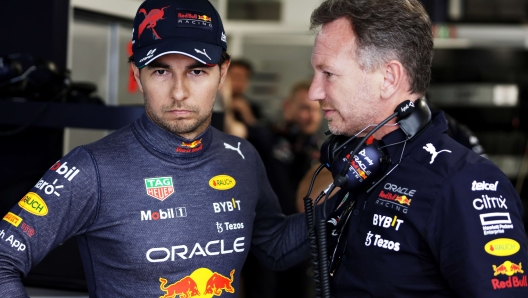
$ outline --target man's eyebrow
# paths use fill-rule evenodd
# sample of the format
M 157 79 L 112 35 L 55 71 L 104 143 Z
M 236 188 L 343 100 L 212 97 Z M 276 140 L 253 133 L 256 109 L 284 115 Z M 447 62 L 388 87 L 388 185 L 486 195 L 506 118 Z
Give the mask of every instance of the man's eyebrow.
M 156 60 L 154 61 L 153 61 L 146 66 L 149 68 L 159 68 L 170 69 L 170 67 L 169 65 Z
M 201 68 L 210 68 L 216 65 L 209 65 L 201 63 L 202 62 L 195 61 L 195 62 L 185 67 L 188 69 Z

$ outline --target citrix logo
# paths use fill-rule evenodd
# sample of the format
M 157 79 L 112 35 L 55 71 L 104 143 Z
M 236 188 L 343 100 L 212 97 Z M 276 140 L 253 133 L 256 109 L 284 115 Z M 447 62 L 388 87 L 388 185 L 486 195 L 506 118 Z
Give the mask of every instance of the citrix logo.
M 70 169 L 67 165 L 67 161 L 62 164 L 61 164 L 59 159 L 50 169 L 50 170 L 55 171 L 60 175 L 64 175 L 64 176 L 68 181 L 72 181 L 72 179 L 81 171 L 74 166 Z
M 489 197 L 486 195 L 481 195 L 482 199 L 478 198 L 474 199 L 473 202 L 473 207 L 477 210 L 488 209 L 497 208 L 501 208 L 508 209 L 507 205 L 506 204 L 506 198 L 503 198 L 501 194 L 499 198 L 495 197 Z
M 240 204 L 240 200 L 235 200 L 233 197 L 231 201 L 219 202 L 217 202 L 213 203 L 214 212 L 216 213 L 223 212 L 228 212 L 236 210 L 241 210 Z

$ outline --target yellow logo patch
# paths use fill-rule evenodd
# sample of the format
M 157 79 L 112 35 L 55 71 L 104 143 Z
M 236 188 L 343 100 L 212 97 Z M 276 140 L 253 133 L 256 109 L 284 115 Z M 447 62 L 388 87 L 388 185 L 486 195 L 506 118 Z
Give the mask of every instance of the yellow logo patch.
M 9 212 L 4 216 L 3 220 L 4 220 L 10 223 L 14 226 L 17 227 L 19 226 L 23 219 L 17 215 L 11 212 Z
M 232 177 L 228 175 L 217 175 L 209 180 L 209 186 L 214 189 L 221 190 L 227 190 L 233 188 L 236 184 L 236 180 Z
M 500 238 L 492 240 L 486 243 L 484 248 L 487 253 L 491 255 L 498 256 L 508 256 L 512 255 L 516 253 L 520 250 L 520 246 L 518 242 L 512 239 L 506 238 Z
M 29 212 L 35 215 L 40 216 L 44 216 L 48 214 L 48 208 L 46 204 L 42 198 L 37 194 L 33 192 L 30 192 L 24 196 L 18 204 L 20 207 Z

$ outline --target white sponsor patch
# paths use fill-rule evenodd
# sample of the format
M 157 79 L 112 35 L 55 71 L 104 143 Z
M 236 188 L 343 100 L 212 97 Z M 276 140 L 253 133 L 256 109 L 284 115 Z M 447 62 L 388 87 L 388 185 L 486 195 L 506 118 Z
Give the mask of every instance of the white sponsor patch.
M 483 227 L 483 231 L 484 235 L 491 235 L 502 234 L 508 229 L 513 229 L 513 225 L 510 216 L 510 212 L 494 212 L 492 213 L 487 213 L 478 215 L 480 216 L 481 223 Z
M 477 198 L 473 200 L 473 207 L 477 210 L 488 209 L 497 208 L 501 208 L 508 209 L 507 205 L 506 204 L 506 199 L 501 196 L 497 197 L 490 197 L 487 195 L 482 195 L 481 198 Z
M 471 190 L 474 191 L 480 191 L 485 190 L 496 191 L 499 182 L 497 181 L 494 183 L 488 183 L 484 181 L 480 182 L 474 181 L 473 180 Z

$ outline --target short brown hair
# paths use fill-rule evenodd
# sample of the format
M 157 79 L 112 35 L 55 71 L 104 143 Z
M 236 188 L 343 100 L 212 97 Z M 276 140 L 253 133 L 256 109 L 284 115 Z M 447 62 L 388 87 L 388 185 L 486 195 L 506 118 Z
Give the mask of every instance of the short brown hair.
M 431 66 L 433 55 L 433 40 L 431 22 L 425 10 L 418 0 L 327 0 L 314 10 L 311 16 L 311 30 L 344 17 L 348 19 L 357 38 L 357 49 L 356 53 L 361 67 L 366 70 L 372 70 L 393 59 L 401 62 L 408 74 L 410 86 L 410 92 L 423 95 L 428 87 L 431 77 Z

